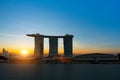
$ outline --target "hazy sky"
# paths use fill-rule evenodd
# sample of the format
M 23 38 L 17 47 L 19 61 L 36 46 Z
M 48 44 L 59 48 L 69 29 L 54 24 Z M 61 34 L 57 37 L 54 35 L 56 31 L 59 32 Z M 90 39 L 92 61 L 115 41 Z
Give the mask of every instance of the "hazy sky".
M 21 50 L 25 49 L 28 50 L 33 50 L 34 48 L 34 44 L 33 40 L 35 39 L 26 36 L 27 33 L 38 33 L 48 35 L 65 35 L 66 33 L 75 35 L 74 36 L 74 43 L 73 41 L 74 47 L 74 52 L 77 53 L 99 52 L 109 52 L 113 53 L 120 52 L 120 1 L 118 0 L 0 0 L 0 49 L 5 48 L 12 51 Z M 48 40 L 45 40 L 45 48 L 48 49 Z M 62 40 L 60 40 L 59 45 L 60 50 L 63 46 L 62 45 Z

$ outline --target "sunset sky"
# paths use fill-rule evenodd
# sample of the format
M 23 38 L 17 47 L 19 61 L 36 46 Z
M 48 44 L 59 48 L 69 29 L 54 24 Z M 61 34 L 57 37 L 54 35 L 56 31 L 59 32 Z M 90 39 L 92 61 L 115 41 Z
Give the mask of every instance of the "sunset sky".
M 74 53 L 89 53 L 93 52 L 112 53 L 119 53 L 120 51 L 120 1 L 118 0 L 0 0 L 0 50 L 1 52 L 3 47 L 4 48 L 10 52 L 18 53 L 19 52 L 23 50 L 26 50 L 32 53 L 34 49 L 34 38 L 30 37 L 27 37 L 26 34 L 41 33 L 39 34 L 50 35 L 58 35 L 73 34 L 74 36 L 74 43 L 73 41 L 74 47 Z M 59 52 L 63 52 L 63 47 L 62 43 L 64 42 L 60 38 L 59 43 Z M 48 39 L 45 39 L 45 52 L 48 53 Z

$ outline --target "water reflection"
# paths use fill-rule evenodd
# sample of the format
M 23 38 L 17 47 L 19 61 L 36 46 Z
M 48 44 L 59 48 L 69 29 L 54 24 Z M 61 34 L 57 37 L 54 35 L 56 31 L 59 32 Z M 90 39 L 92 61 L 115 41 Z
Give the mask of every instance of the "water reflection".
M 87 64 L 0 64 L 0 78 L 1 78 L 0 80 L 71 80 L 75 79 L 80 80 L 120 80 L 120 75 L 119 77 L 120 71 L 120 65 L 116 64 L 117 65 L 107 64 L 102 64 L 104 65 L 100 64 L 95 65 Z

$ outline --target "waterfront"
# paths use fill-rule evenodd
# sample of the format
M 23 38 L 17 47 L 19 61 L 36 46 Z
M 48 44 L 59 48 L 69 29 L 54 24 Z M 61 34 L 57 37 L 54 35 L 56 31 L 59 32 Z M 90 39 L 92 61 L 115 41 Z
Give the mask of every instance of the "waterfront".
M 120 75 L 119 77 L 120 71 L 120 64 L 0 64 L 0 78 L 1 78 L 0 80 L 120 80 Z

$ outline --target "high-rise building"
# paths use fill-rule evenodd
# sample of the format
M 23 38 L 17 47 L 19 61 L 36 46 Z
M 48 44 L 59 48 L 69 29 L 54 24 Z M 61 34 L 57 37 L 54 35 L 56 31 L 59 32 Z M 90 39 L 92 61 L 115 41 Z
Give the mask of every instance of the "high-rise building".
M 73 42 L 72 44 L 73 40 L 73 35 L 66 34 L 65 36 L 55 36 L 41 35 L 37 33 L 38 34 L 27 34 L 27 36 L 35 37 L 35 42 L 34 55 L 35 57 L 42 58 L 43 57 L 43 53 L 44 49 L 43 50 L 44 46 L 44 38 L 49 38 L 49 56 L 57 56 L 58 54 L 58 38 L 63 38 L 64 42 L 64 56 L 69 57 L 71 57 L 73 53 L 73 49 L 72 51 L 73 47 Z

